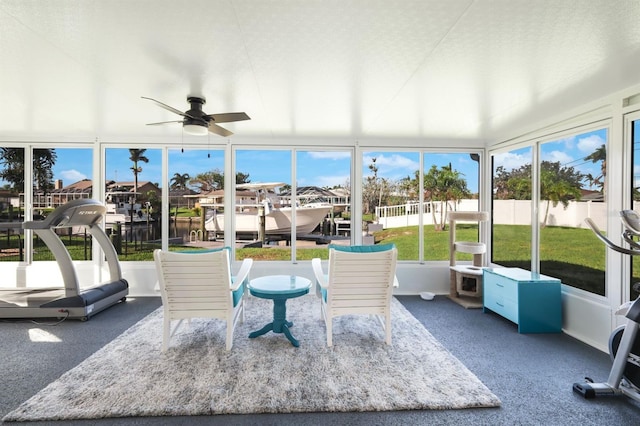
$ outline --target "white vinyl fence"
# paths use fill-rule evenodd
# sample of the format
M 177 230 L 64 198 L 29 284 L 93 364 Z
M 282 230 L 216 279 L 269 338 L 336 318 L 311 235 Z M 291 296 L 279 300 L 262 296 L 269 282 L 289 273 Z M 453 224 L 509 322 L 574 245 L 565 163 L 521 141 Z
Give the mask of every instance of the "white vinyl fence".
M 606 226 L 606 203 L 590 201 L 571 201 L 565 209 L 560 202 L 555 207 L 550 203 L 547 218 L 547 226 L 561 226 L 587 228 L 584 219 L 590 217 L 603 230 Z M 385 228 L 393 228 L 407 226 L 419 226 L 419 216 L 422 211 L 424 225 L 433 225 L 433 212 L 435 212 L 436 222 L 439 222 L 441 205 L 439 202 L 434 203 L 426 202 L 420 209 L 420 203 L 408 203 L 403 205 L 376 207 L 375 213 L 379 223 Z M 493 200 L 493 224 L 531 225 L 531 200 Z M 475 199 L 465 199 L 455 203 L 449 203 L 449 210 L 464 211 L 478 211 L 479 202 Z M 539 208 L 539 217 L 542 222 L 547 208 L 547 201 L 541 201 Z

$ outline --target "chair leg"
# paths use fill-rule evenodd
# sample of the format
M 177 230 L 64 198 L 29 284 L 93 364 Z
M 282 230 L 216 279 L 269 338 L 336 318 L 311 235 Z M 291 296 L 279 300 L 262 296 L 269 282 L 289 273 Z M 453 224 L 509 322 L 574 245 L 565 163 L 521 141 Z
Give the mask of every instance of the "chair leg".
M 233 321 L 227 321 L 226 346 L 226 350 L 229 351 L 231 350 L 233 343 L 233 337 L 234 325 Z
M 234 308 L 233 312 L 227 316 L 226 333 L 226 350 L 229 351 L 231 350 L 233 343 L 233 336 L 236 325 L 238 321 L 243 322 L 244 320 L 244 303 L 245 302 L 241 301 L 236 308 Z
M 327 346 L 330 347 L 332 346 L 332 317 L 327 317 L 325 323 L 326 323 L 327 341 Z
M 386 339 L 386 343 L 387 345 L 391 345 L 391 315 L 389 310 L 388 309 L 385 315 L 385 325 Z
M 171 322 L 165 314 L 165 317 L 163 321 L 163 335 L 162 348 L 162 352 L 166 352 L 168 348 L 170 339 L 170 334 Z
M 384 318 L 382 315 L 374 315 L 376 319 L 379 323 L 385 333 L 385 341 L 387 345 L 391 345 L 391 319 L 390 310 L 384 314 Z

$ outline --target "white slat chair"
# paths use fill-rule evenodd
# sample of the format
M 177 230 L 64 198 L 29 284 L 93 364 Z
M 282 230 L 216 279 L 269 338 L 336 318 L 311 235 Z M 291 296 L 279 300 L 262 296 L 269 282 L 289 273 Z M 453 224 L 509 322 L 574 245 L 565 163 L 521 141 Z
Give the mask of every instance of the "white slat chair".
M 385 332 L 385 340 L 387 344 L 391 345 L 391 304 L 393 288 L 398 283 L 395 277 L 397 257 L 397 250 L 394 245 L 387 245 L 382 247 L 368 246 L 354 246 L 329 249 L 328 274 L 323 272 L 320 258 L 312 259 L 312 265 L 319 290 L 322 310 L 322 316 L 326 324 L 327 340 L 327 345 L 332 347 L 332 332 L 333 318 L 343 315 L 355 314 L 374 315 L 378 318 Z
M 244 297 L 253 260 L 248 258 L 244 260 L 237 275 L 232 278 L 230 264 L 230 250 L 226 249 L 192 253 L 155 250 L 154 257 L 164 311 L 162 352 L 167 351 L 171 339 L 184 319 L 199 318 L 218 318 L 226 321 L 226 351 L 231 350 L 233 342 L 233 332 L 238 320 L 244 321 Z M 171 331 L 172 321 L 178 321 L 177 325 Z

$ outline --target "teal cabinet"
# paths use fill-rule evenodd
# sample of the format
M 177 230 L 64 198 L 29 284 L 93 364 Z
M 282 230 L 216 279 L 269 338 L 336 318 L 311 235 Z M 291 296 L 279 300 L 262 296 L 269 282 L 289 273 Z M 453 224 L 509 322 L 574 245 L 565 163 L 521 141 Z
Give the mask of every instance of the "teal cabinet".
M 483 312 L 492 311 L 517 324 L 519 333 L 556 333 L 562 331 L 561 281 L 557 279 L 518 268 L 485 268 L 483 272 L 484 291 L 483 296 Z

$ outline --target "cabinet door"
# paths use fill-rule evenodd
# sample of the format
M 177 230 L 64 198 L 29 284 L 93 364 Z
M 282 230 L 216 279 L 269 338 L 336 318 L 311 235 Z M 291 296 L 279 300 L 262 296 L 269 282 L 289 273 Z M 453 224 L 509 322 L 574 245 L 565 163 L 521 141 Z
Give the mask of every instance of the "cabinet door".
M 505 277 L 490 273 L 485 273 L 484 278 L 484 306 L 489 309 L 513 322 L 518 323 L 518 309 L 517 296 L 518 288 L 516 282 Z
M 559 280 L 558 282 L 535 282 L 521 283 L 519 294 L 520 294 L 520 333 L 550 333 L 561 332 L 562 328 L 562 319 L 561 288 Z

